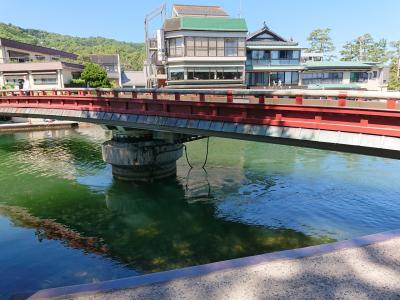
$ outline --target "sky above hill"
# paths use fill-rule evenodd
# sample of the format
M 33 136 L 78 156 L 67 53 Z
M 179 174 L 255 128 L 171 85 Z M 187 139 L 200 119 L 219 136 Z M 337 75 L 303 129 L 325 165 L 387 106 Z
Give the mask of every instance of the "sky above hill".
M 242 0 L 242 5 L 240 0 L 186 0 L 172 1 L 166 1 L 168 8 L 168 17 L 171 13 L 172 3 L 187 4 L 212 5 L 220 5 L 233 16 L 238 16 L 242 6 L 241 15 L 245 17 L 250 31 L 254 31 L 260 28 L 265 21 L 272 30 L 287 38 L 292 37 L 303 46 L 307 46 L 306 36 L 314 29 L 328 27 L 332 29 L 332 37 L 339 50 L 345 42 L 365 33 L 371 33 L 375 39 L 385 38 L 389 40 L 400 40 L 400 0 L 289 0 L 285 1 L 257 0 Z M 100 36 L 125 41 L 142 42 L 144 38 L 144 31 L 143 26 L 144 16 L 164 2 L 157 0 L 85 0 L 71 0 L 65 1 L 43 0 L 30 1 L 24 0 L 0 0 L 0 22 L 9 23 L 26 28 L 42 29 L 47 31 L 84 37 L 91 36 Z M 158 24 L 154 21 L 153 28 Z

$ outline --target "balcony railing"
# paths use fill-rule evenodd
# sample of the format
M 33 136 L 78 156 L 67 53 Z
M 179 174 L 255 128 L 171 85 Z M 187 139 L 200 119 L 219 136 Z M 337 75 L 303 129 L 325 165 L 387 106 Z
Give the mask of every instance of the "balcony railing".
M 289 65 L 298 65 L 300 64 L 300 60 L 296 59 L 254 59 L 250 60 L 247 60 L 246 65 L 251 66 L 270 66 Z
M 49 62 L 60 61 L 60 56 L 42 57 L 36 57 L 24 56 L 21 56 L 17 57 L 11 57 L 0 59 L 0 63 L 23 63 L 42 62 Z

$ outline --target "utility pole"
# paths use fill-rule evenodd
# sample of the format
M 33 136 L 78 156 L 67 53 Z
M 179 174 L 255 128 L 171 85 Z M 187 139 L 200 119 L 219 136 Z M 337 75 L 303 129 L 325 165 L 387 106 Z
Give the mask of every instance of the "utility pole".
M 364 49 L 363 49 L 364 41 L 364 37 L 362 36 L 360 36 L 358 40 L 359 42 L 359 60 L 361 61 L 365 60 L 363 58 L 366 56 L 363 54 L 363 50 L 366 50 Z
M 153 77 L 155 73 L 152 68 L 152 60 L 150 55 L 149 26 L 150 22 L 155 18 L 159 16 L 161 17 L 161 22 L 164 23 L 166 16 L 166 3 L 165 3 L 160 6 L 145 16 L 144 22 L 145 40 L 146 62 L 145 60 L 146 65 L 145 68 L 146 86 L 148 87 L 152 87 L 154 81 Z

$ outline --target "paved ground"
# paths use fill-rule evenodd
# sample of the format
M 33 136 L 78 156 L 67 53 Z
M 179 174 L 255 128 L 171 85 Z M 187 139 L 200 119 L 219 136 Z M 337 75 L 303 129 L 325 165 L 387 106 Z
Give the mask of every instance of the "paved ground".
M 164 283 L 94 295 L 77 297 L 75 299 L 196 299 L 339 299 L 400 299 L 400 238 L 395 238 L 390 240 L 369 246 L 342 250 L 300 259 L 272 262 L 241 268 L 218 272 L 199 277 L 181 279 Z

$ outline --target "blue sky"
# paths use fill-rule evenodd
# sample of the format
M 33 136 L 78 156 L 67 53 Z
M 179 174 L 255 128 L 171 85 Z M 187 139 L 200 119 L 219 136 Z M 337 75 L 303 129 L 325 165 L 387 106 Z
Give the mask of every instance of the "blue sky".
M 288 0 L 284 1 L 272 0 L 242 0 L 242 14 L 246 19 L 250 31 L 260 28 L 265 20 L 271 29 L 285 37 L 292 37 L 303 46 L 307 46 L 306 38 L 310 31 L 319 27 L 328 27 L 332 29 L 332 38 L 339 49 L 345 42 L 365 33 L 370 33 L 376 38 L 386 38 L 390 40 L 400 40 L 400 0 Z M 162 3 L 160 0 L 71 0 L 65 1 L 43 0 L 0 0 L 0 22 L 11 23 L 26 28 L 42 29 L 53 32 L 78 36 L 102 36 L 119 40 L 139 42 L 143 41 L 143 16 Z M 169 16 L 172 3 L 210 5 L 219 5 L 223 7 L 233 16 L 238 16 L 240 5 L 240 0 L 167 0 Z

